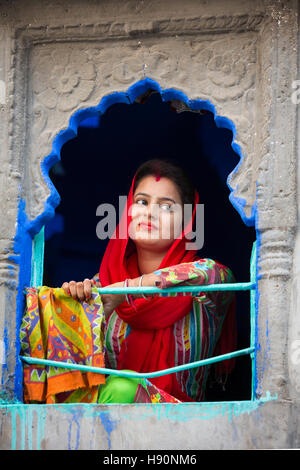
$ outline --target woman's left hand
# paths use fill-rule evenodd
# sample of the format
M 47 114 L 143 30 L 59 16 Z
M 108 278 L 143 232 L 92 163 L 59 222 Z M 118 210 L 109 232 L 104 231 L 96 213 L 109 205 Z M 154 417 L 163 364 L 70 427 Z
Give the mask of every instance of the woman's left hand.
M 100 294 L 102 299 L 105 316 L 105 318 L 109 318 L 108 317 L 115 309 L 118 305 L 124 301 L 125 301 L 125 295 L 123 294 L 112 294 L 106 293 L 108 294 Z M 125 283 L 121 282 L 118 282 L 113 284 L 106 286 L 106 288 L 110 288 L 123 287 Z
M 105 315 L 106 319 L 118 305 L 126 300 L 125 294 L 101 294 L 101 296 L 103 303 Z M 154 273 L 144 274 L 143 282 L 143 286 L 155 287 L 155 281 L 161 281 L 160 276 Z M 140 284 L 140 276 L 132 279 L 128 279 L 128 287 L 138 287 Z M 124 288 L 124 281 L 121 282 L 117 282 L 105 287 L 119 287 Z M 140 294 L 133 294 L 133 298 L 140 298 L 143 296 Z M 155 297 L 157 294 L 148 294 L 147 297 Z

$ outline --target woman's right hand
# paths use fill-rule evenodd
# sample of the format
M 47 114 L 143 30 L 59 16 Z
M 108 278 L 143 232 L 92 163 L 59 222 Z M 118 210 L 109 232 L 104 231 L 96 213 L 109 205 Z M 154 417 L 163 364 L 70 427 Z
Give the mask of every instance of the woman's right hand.
M 92 279 L 86 279 L 82 282 L 71 281 L 69 282 L 64 282 L 62 286 L 67 295 L 71 295 L 73 299 L 78 300 L 84 301 L 88 301 L 91 297 L 92 287 L 102 287 L 102 286 L 99 280 L 95 281 Z M 119 305 L 120 302 L 124 300 L 123 296 L 119 294 L 101 294 L 101 301 L 102 299 L 104 313 L 106 318 L 111 314 L 115 307 Z M 124 283 L 117 283 L 112 287 L 121 287 L 119 286 Z
M 89 279 L 85 278 L 83 282 L 78 282 L 74 281 L 66 282 L 63 283 L 62 287 L 65 291 L 67 295 L 71 295 L 75 300 L 82 300 L 80 301 L 88 300 L 91 298 L 92 288 L 95 284 L 97 287 L 101 287 L 97 281 L 96 285 L 94 280 Z

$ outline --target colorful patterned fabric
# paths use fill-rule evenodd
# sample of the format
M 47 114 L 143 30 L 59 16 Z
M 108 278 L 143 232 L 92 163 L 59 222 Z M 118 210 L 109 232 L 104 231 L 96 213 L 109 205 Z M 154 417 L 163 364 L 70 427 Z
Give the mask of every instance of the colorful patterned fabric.
M 161 291 L 158 296 L 193 295 L 193 301 L 192 308 L 189 314 L 173 325 L 173 332 L 175 343 L 175 366 L 198 361 L 213 356 L 229 306 L 234 297 L 234 293 L 229 291 L 219 291 L 192 293 L 169 293 Z M 210 259 L 201 259 L 203 260 L 187 263 L 183 263 L 155 271 L 155 274 L 159 275 L 161 280 L 157 285 L 163 288 L 182 285 L 203 285 L 235 282 L 232 272 L 227 268 Z M 117 369 L 118 357 L 122 343 L 130 333 L 131 329 L 114 311 L 107 321 L 105 333 L 105 361 L 108 368 Z M 193 400 L 202 402 L 205 398 L 205 391 L 209 370 L 209 366 L 190 369 L 175 374 L 182 391 L 188 395 Z
M 103 346 L 104 340 L 104 326 L 105 322 L 102 301 L 96 287 L 92 289 L 92 298 L 89 302 L 83 301 L 76 301 L 61 288 L 51 288 L 43 286 L 36 288 L 32 287 L 26 289 L 26 306 L 20 331 L 20 336 L 22 355 L 39 358 L 97 367 L 105 367 Z M 105 376 L 101 374 L 71 370 L 52 366 L 37 365 L 24 363 L 23 373 L 24 383 L 24 402 L 29 403 L 35 402 L 50 403 L 73 402 L 97 402 L 98 386 L 105 382 Z
M 181 403 L 181 401 L 164 391 L 154 385 L 146 379 L 144 379 L 144 384 L 138 384 L 135 397 L 134 399 L 134 403 Z
M 114 375 L 109 375 L 106 380 L 105 384 L 101 385 L 99 388 L 98 403 L 105 404 L 122 403 L 126 404 L 139 403 L 180 403 L 180 401 L 166 392 L 157 387 L 145 378 L 121 377 Z

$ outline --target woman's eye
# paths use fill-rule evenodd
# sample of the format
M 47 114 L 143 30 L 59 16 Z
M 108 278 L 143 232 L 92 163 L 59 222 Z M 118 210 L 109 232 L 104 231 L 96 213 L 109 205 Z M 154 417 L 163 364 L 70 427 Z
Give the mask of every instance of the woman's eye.
M 140 199 L 136 201 L 136 204 L 145 205 L 143 204 L 148 202 L 147 201 L 142 199 Z
M 171 205 L 167 204 L 161 204 L 160 207 L 161 208 L 166 211 L 171 211 L 172 209 Z
M 171 205 L 167 203 L 163 203 L 159 205 L 160 209 L 161 209 L 165 211 L 172 211 L 172 205 Z M 147 200 L 143 199 L 137 199 L 135 203 L 139 205 L 146 205 L 148 204 Z

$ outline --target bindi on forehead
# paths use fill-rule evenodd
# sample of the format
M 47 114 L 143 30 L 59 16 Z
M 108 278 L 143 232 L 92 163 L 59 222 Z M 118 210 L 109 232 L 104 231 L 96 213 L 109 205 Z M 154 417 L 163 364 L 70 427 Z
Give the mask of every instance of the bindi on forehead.
M 161 177 L 159 172 L 158 169 L 155 173 L 155 181 L 159 181 Z
M 154 170 L 155 181 L 159 181 L 161 177 L 161 173 L 160 168 L 158 165 L 155 165 Z
M 148 197 L 156 198 L 160 200 L 164 199 L 168 199 L 173 201 L 177 200 L 180 205 L 181 203 L 181 198 L 179 193 L 174 183 L 170 179 L 163 177 L 158 171 L 142 180 L 138 185 L 133 195 L 134 198 L 140 195 Z M 156 186 L 154 191 L 154 182 L 158 182 L 161 184 Z M 157 194 L 158 191 L 161 195 Z M 153 190 L 155 193 L 153 195 Z

